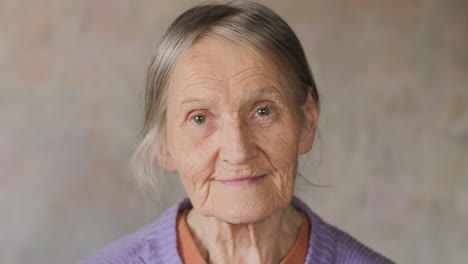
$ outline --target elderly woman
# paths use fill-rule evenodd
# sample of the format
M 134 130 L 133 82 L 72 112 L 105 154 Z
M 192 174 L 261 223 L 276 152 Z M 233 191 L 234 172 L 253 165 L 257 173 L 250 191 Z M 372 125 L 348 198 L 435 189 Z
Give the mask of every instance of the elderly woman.
M 274 12 L 259 4 L 248 2 L 197 6 L 180 15 L 166 32 L 156 49 L 148 71 L 144 138 L 135 155 L 135 166 L 140 177 L 154 177 L 158 166 L 169 172 L 177 172 L 189 197 L 182 200 L 166 212 L 159 221 L 111 245 L 79 263 L 308 263 L 392 263 L 341 231 L 327 224 L 293 195 L 299 155 L 308 153 L 313 145 L 318 119 L 319 96 L 300 42 L 289 26 Z

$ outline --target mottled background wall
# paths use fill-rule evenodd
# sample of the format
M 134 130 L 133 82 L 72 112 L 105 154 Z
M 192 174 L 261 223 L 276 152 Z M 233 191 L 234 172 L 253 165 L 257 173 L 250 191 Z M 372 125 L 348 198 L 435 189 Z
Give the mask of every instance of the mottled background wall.
M 277 1 L 264 1 L 288 21 L 302 40 L 317 80 L 323 99 L 320 127 L 320 139 L 311 155 L 302 160 L 302 173 L 312 182 L 331 187 L 314 187 L 301 182 L 297 193 L 324 218 L 349 232 L 367 244 L 400 263 L 468 263 L 468 0 L 346 1 Z M 41 1 L 0 0 L 0 263 L 10 264 L 31 263 L 71 263 L 112 241 L 153 221 L 184 193 L 176 183 L 170 183 L 174 191 L 160 194 L 165 198 L 154 205 L 144 199 L 132 183 L 128 164 L 142 123 L 142 101 L 145 67 L 153 45 L 176 15 L 198 1 L 53 0 Z

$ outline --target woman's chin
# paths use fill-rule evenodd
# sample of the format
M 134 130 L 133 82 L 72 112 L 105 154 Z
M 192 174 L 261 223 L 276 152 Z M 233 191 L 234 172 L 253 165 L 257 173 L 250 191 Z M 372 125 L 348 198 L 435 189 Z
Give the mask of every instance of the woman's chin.
M 257 222 L 267 217 L 271 212 L 266 211 L 261 211 L 245 209 L 241 210 L 237 210 L 230 208 L 232 209 L 226 212 L 219 212 L 213 216 L 218 219 L 231 224 L 248 224 Z
M 266 199 L 259 197 L 242 197 L 244 198 L 235 199 L 231 200 L 218 204 L 216 209 L 214 211 L 214 216 L 216 218 L 232 224 L 243 224 L 254 223 L 264 219 L 269 216 L 274 212 L 282 208 L 287 206 L 288 201 L 280 201 L 277 199 Z

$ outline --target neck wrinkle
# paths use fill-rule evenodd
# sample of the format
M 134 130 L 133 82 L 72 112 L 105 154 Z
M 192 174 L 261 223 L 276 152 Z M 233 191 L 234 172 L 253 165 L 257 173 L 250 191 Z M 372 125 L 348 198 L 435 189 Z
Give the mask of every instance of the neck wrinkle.
M 290 205 L 276 212 L 264 219 L 254 223 L 244 224 L 233 224 L 219 220 L 213 217 L 206 217 L 198 214 L 196 210 L 192 209 L 187 216 L 187 224 L 197 247 L 201 254 L 207 263 L 278 263 L 285 257 L 296 241 L 302 221 L 302 213 Z

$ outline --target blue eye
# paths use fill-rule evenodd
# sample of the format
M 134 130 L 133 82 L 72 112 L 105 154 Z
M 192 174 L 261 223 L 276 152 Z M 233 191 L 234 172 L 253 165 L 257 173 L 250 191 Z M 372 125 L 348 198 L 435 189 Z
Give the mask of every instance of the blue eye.
M 192 121 L 196 124 L 200 125 L 206 122 L 207 117 L 206 116 L 198 115 L 194 117 L 193 117 Z
M 257 115 L 261 117 L 266 117 L 270 115 L 271 114 L 271 110 L 267 107 L 263 107 L 263 108 L 258 109 L 256 112 Z

